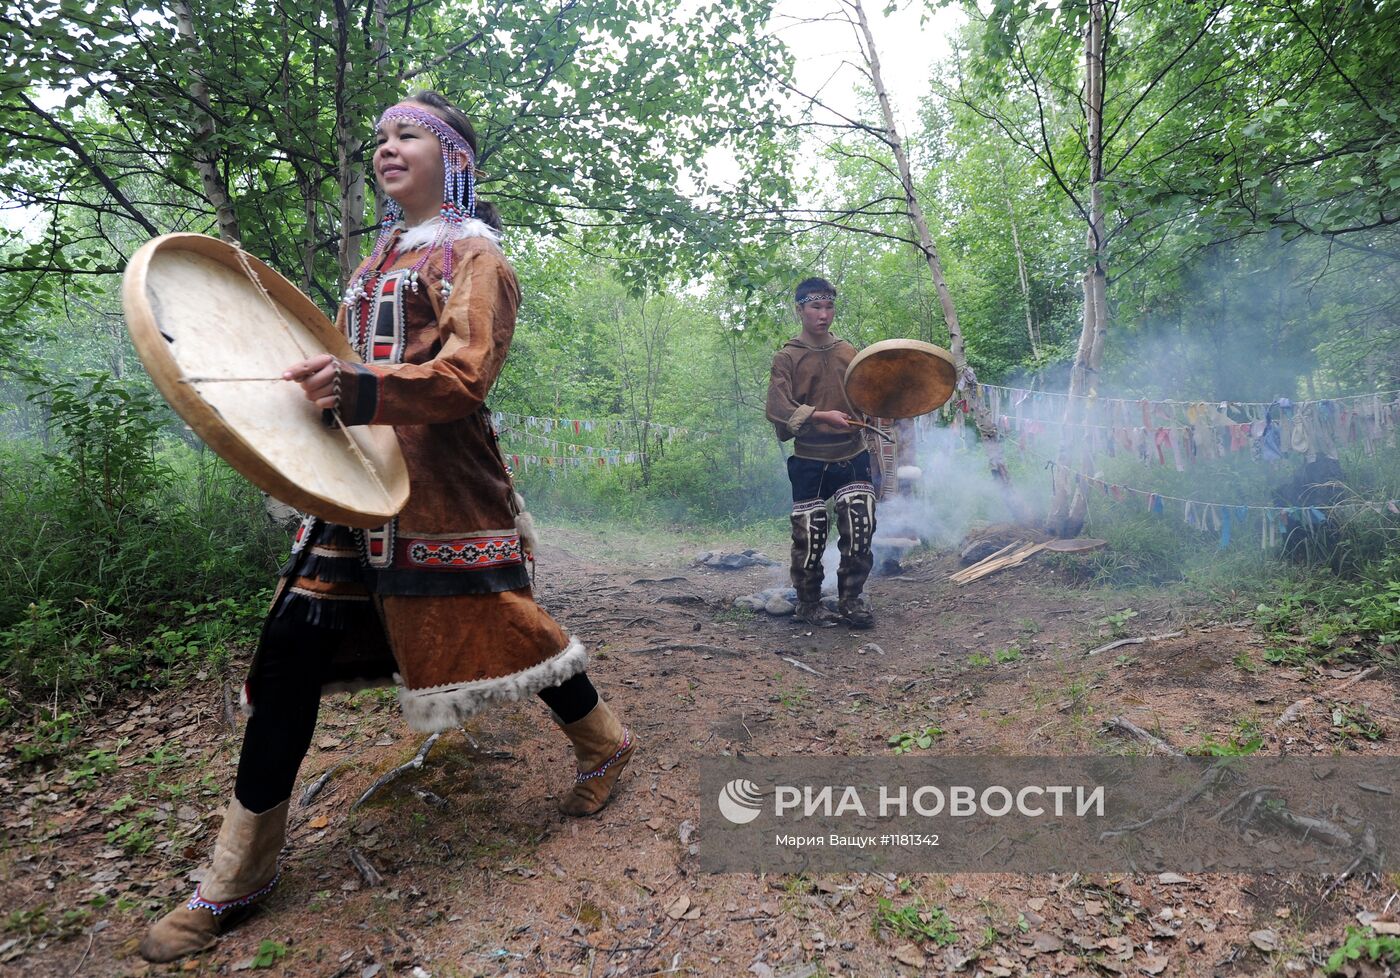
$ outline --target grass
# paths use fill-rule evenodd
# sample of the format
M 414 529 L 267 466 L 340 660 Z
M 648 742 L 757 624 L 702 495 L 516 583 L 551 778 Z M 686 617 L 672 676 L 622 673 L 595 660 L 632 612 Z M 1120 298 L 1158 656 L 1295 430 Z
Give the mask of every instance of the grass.
M 1211 734 L 1205 735 L 1201 742 L 1186 749 L 1186 754 L 1193 756 L 1226 757 L 1246 756 L 1258 752 L 1263 746 L 1263 728 L 1258 718 L 1252 716 L 1239 719 L 1230 734 L 1222 741 Z
M 902 939 L 924 942 L 931 942 L 941 947 L 956 944 L 960 937 L 955 925 L 943 909 L 931 904 L 913 903 L 898 907 L 889 898 L 879 897 L 871 926 L 872 935 L 878 938 L 889 932 Z

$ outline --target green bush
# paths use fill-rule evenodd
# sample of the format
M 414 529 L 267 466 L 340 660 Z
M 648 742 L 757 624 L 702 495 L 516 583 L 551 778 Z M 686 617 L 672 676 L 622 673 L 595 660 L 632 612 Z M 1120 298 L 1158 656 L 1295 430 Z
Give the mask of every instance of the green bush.
M 45 392 L 52 424 L 50 445 L 32 439 L 0 443 L 0 695 L 0 721 L 35 699 L 159 682 L 163 668 L 182 661 L 218 666 L 233 646 L 250 642 L 287 536 L 264 515 L 261 494 L 210 452 L 169 433 L 171 414 L 147 392 L 98 373 L 60 382 Z

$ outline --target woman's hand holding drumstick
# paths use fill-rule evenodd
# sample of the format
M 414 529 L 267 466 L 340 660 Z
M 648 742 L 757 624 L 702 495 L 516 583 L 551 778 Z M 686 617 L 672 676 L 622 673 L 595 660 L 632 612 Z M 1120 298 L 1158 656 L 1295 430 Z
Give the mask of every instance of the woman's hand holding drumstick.
M 293 364 L 284 371 L 282 379 L 299 383 L 306 398 L 318 407 L 325 409 L 334 409 L 336 405 L 336 388 L 337 359 L 329 354 L 321 354 Z

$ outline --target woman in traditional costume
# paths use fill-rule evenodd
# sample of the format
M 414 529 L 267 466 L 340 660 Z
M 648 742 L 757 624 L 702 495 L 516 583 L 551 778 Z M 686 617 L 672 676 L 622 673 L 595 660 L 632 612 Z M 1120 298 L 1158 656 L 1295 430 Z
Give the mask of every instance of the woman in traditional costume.
M 588 816 L 602 809 L 633 750 L 633 739 L 587 679 L 585 649 L 534 602 L 525 563 L 532 546 L 528 521 L 498 447 L 485 399 L 501 369 L 512 337 L 520 294 L 515 274 L 502 253 L 495 209 L 475 197 L 476 136 L 466 117 L 437 93 L 420 93 L 386 110 L 378 122 L 374 168 L 379 190 L 388 197 L 387 218 L 372 253 L 352 278 L 337 318 L 363 363 L 322 355 L 291 366 L 283 376 L 302 385 L 307 398 L 348 424 L 393 424 L 408 468 L 412 493 L 400 516 L 377 530 L 355 530 L 307 517 L 297 533 L 243 691 L 248 720 L 234 790 L 209 866 L 191 899 L 152 925 L 139 948 L 146 959 L 164 963 L 207 948 L 275 886 L 295 776 L 311 742 L 322 693 L 398 682 L 402 709 L 411 728 L 427 732 L 451 729 L 492 704 L 538 694 L 572 743 L 578 768 L 559 806 L 564 815 Z

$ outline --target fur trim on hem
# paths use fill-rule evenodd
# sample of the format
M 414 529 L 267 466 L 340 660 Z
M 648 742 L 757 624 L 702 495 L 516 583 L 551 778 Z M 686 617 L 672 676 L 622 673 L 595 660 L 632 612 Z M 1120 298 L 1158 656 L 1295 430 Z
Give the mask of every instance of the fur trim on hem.
M 571 637 L 569 644 L 552 658 L 516 673 L 487 680 L 418 689 L 401 689 L 399 695 L 401 708 L 410 727 L 419 732 L 432 733 L 459 727 L 467 720 L 491 705 L 520 699 L 552 686 L 556 686 L 586 669 L 588 660 L 586 649 L 578 639 Z

